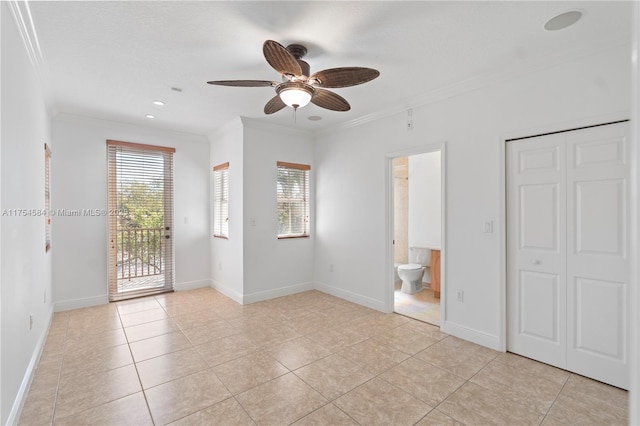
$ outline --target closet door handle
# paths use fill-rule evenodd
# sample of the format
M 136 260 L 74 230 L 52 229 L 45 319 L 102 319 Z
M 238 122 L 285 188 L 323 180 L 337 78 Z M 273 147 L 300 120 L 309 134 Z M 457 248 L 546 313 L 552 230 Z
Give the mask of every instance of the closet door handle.
M 535 259 L 530 262 L 535 265 L 539 265 L 541 263 L 540 260 Z

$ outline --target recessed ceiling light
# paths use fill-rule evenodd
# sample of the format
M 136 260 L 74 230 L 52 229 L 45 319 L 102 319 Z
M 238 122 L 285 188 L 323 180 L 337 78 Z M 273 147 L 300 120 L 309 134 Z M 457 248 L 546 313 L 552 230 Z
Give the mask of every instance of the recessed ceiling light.
M 322 120 L 322 117 L 320 116 L 310 116 L 309 115 L 308 120 L 313 121 L 318 121 Z
M 550 19 L 545 23 L 544 28 L 548 31 L 554 31 L 564 29 L 576 23 L 582 16 L 582 12 L 575 10 L 562 13 Z
M 164 106 L 165 104 L 166 103 L 160 100 L 154 100 L 152 103 L 157 106 Z
M 149 119 L 154 119 L 157 117 L 154 115 L 150 114 L 146 114 L 145 117 Z

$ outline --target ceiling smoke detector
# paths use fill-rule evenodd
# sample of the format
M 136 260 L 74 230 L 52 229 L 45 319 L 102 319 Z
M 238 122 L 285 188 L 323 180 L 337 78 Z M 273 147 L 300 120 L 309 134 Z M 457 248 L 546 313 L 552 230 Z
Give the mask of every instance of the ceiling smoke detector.
M 550 31 L 555 31 L 564 29 L 574 24 L 580 20 L 583 15 L 581 11 L 574 10 L 562 13 L 550 19 L 546 22 L 544 26 L 545 30 Z

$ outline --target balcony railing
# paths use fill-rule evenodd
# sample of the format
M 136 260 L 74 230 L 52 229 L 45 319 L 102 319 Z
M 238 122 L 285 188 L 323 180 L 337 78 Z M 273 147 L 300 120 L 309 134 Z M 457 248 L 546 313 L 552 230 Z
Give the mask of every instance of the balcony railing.
M 164 251 L 163 242 L 165 238 L 163 228 L 133 228 L 129 229 L 119 229 L 117 235 L 117 276 L 118 280 L 128 280 L 145 277 L 150 277 L 163 274 L 164 256 Z

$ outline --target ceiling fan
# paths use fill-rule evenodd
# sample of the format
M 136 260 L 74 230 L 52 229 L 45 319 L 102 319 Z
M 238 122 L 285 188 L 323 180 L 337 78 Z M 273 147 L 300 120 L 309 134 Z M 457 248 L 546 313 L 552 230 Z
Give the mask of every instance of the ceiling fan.
M 275 87 L 276 96 L 269 100 L 264 108 L 265 114 L 272 114 L 287 106 L 297 109 L 306 105 L 310 102 L 323 108 L 335 111 L 350 111 L 350 105 L 343 97 L 324 88 L 337 88 L 353 86 L 367 82 L 379 76 L 379 71 L 370 68 L 360 67 L 346 67 L 327 69 L 310 75 L 310 65 L 302 59 L 307 53 L 306 47 L 299 44 L 292 44 L 285 47 L 273 40 L 266 40 L 263 45 L 263 53 L 267 62 L 282 75 L 282 82 L 258 80 L 229 80 L 207 81 L 208 84 L 225 86 L 248 87 Z

